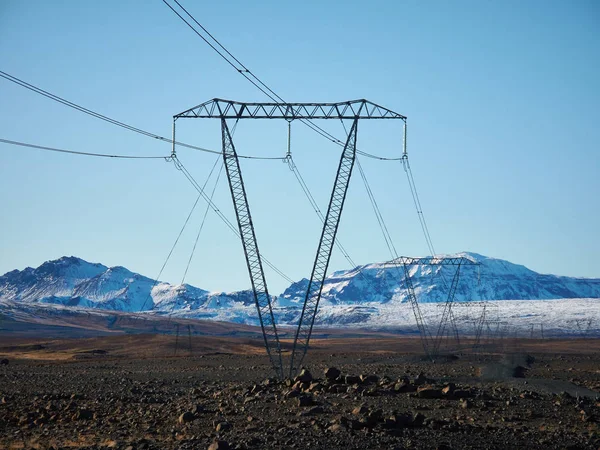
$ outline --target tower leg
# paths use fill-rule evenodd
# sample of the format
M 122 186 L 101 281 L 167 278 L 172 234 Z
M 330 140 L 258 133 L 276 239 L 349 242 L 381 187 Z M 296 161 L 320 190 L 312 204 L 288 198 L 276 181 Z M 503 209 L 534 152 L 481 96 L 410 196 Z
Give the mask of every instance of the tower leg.
M 356 118 L 353 123 L 343 150 L 323 227 L 321 236 L 303 307 L 293 345 L 290 367 L 290 378 L 294 375 L 295 371 L 300 368 L 308 347 L 320 300 L 323 286 L 331 255 L 331 251 L 334 244 L 345 199 L 356 155 L 356 143 L 358 119 Z
M 263 267 L 258 247 L 238 158 L 226 120 L 221 118 L 222 132 L 223 157 L 236 215 L 239 230 L 249 273 L 255 302 L 264 339 L 266 349 L 272 365 L 278 377 L 283 379 L 283 370 L 280 344 L 272 309 L 271 301 L 268 291 Z

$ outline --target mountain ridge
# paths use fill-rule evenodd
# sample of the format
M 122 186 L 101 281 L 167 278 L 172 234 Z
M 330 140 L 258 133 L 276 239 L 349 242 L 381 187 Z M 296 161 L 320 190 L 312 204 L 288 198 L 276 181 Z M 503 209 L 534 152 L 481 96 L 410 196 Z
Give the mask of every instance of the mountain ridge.
M 120 266 L 108 267 L 99 263 L 91 263 L 75 256 L 65 256 L 58 259 L 45 262 L 38 267 L 10 271 L 0 277 L 0 302 L 9 301 L 13 304 L 52 304 L 70 307 L 139 313 L 148 313 L 256 324 L 258 320 L 251 290 L 228 292 L 211 292 L 188 284 L 176 285 L 154 280 Z M 454 255 L 437 255 L 460 257 L 479 262 L 480 266 L 466 265 L 461 267 L 461 278 L 456 290 L 455 301 L 502 300 L 537 300 L 575 298 L 600 298 L 600 279 L 567 277 L 537 273 L 522 265 L 470 252 L 462 252 Z M 347 270 L 334 271 L 325 280 L 320 306 L 320 320 L 330 324 L 360 323 L 371 320 L 383 311 L 406 303 L 407 297 L 402 270 L 384 263 L 370 263 Z M 434 266 L 421 265 L 408 267 L 419 303 L 441 303 L 447 300 L 448 284 L 454 275 L 455 266 Z M 274 311 L 280 322 L 293 324 L 297 319 L 305 296 L 308 280 L 302 279 L 293 283 L 278 296 L 273 297 Z

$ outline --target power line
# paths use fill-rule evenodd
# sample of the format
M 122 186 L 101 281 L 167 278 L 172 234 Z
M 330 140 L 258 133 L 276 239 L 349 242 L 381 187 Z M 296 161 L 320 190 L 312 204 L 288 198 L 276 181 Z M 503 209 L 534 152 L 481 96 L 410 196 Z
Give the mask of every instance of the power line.
M 161 276 L 165 268 L 183 233 L 198 203 L 200 199 L 201 195 L 198 195 L 189 213 L 170 250 L 145 300 L 140 309 L 140 311 L 143 311 L 146 304 L 152 295 L 152 291 L 158 283 Z M 218 162 L 220 158 L 217 158 L 204 184 L 201 189 L 204 189 Z
M 229 56 L 235 61 L 235 63 L 220 51 L 174 9 L 166 0 L 161 0 L 205 42 L 214 50 L 230 65 L 262 92 L 273 101 L 279 101 L 286 103 L 284 99 L 276 93 L 244 65 L 230 52 L 211 34 L 176 0 L 173 1 Z M 375 155 L 356 149 L 357 154 L 370 158 L 384 161 L 389 160 L 401 160 L 405 165 L 413 198 L 428 247 L 432 253 L 432 257 L 435 253 L 427 225 L 423 214 L 422 209 L 412 174 L 406 155 L 399 158 L 386 158 Z M 358 166 L 381 229 L 383 233 L 389 250 L 391 254 L 397 257 L 397 253 L 388 230 L 361 166 L 357 160 Z M 331 134 L 309 120 L 300 119 L 301 122 L 322 136 L 336 144 L 343 147 L 344 143 Z M 442 280 L 445 281 L 442 273 Z M 319 210 L 315 208 L 318 214 Z
M 163 159 L 167 160 L 171 155 L 163 156 L 140 156 L 107 154 L 103 154 L 87 152 L 76 151 L 56 148 L 31 144 L 15 141 L 0 138 L 0 142 L 7 144 L 32 148 L 37 149 L 48 151 L 79 155 L 109 158 L 128 159 Z
M 224 60 L 239 73 L 270 99 L 276 102 L 279 101 L 284 103 L 288 103 L 256 75 L 251 71 L 242 63 L 203 26 L 195 19 L 193 15 L 184 8 L 178 0 L 173 0 L 187 15 L 190 19 L 208 35 L 223 52 L 222 52 L 204 36 L 189 22 L 165 0 L 162 0 L 186 25 L 208 45 Z M 342 147 L 346 144 L 345 143 L 311 121 L 304 119 L 298 119 L 304 124 L 323 137 Z M 401 158 L 388 158 L 375 155 L 363 151 L 355 150 L 359 154 L 374 159 L 386 161 L 401 160 Z M 229 57 L 222 53 L 225 52 Z
M 249 81 L 263 93 L 272 100 L 286 103 L 286 101 L 249 69 L 201 24 L 194 17 L 178 0 L 173 0 L 197 26 L 213 40 L 216 45 L 212 43 L 165 0 L 162 0 L 175 14 L 223 59 L 232 67 Z M 435 256 L 435 252 L 424 216 L 410 167 L 406 157 L 392 158 L 381 157 L 356 149 L 357 154 L 374 159 L 386 161 L 403 161 L 409 180 L 409 184 L 420 222 L 430 252 Z M 371 201 L 388 247 L 391 254 L 397 257 L 397 253 L 392 242 L 388 230 L 359 162 L 359 169 L 363 178 L 369 197 Z M 342 141 L 309 120 L 300 121 L 322 136 L 340 146 L 345 146 Z M 302 180 L 298 180 L 318 215 L 319 211 L 311 199 L 310 193 L 306 193 Z M 222 51 L 218 50 L 217 45 Z M 294 172 L 297 178 L 299 176 Z
M 180 170 L 192 185 L 201 195 L 219 217 L 236 236 L 241 239 L 241 237 L 238 230 L 216 205 L 204 191 L 181 162 L 177 156 L 173 156 L 173 161 L 177 169 Z M 261 255 L 262 261 L 284 279 L 290 283 L 294 282 L 293 280 L 280 270 L 262 254 Z
M 183 285 L 185 281 L 187 274 L 193 258 L 200 236 L 203 230 L 210 207 L 208 202 L 195 240 L 195 241 L 182 278 L 181 285 Z M 222 163 L 210 196 L 210 200 L 212 201 L 224 167 L 224 163 Z
M 195 252 L 198 241 L 206 220 L 210 205 L 211 204 L 207 204 L 202 220 L 200 227 L 198 232 L 189 258 L 180 284 L 182 287 L 184 283 Z M 213 197 L 221 175 L 224 164 L 222 163 L 220 168 L 210 197 L 211 201 Z M 208 176 L 206 181 L 202 187 L 204 190 L 220 158 L 217 158 Z M 168 323 L 170 323 L 172 314 L 173 314 L 176 304 L 175 300 L 172 305 L 171 309 L 168 315 Z M 198 195 L 196 202 L 200 199 L 201 195 Z
M 316 201 L 295 163 L 290 155 L 287 162 L 290 168 L 313 209 L 321 221 L 321 222 L 325 222 L 325 218 Z M 339 240 L 336 237 L 335 244 L 345 258 L 351 265 L 353 269 L 359 267 L 350 256 Z
M 359 161 L 357 159 L 356 163 L 360 174 L 366 189 L 369 199 L 371 203 L 387 246 L 389 251 L 391 255 L 394 260 L 398 258 L 398 254 L 392 240 L 391 236 L 387 227 L 375 198 L 362 167 Z
M 422 208 L 414 180 L 408 157 L 406 157 L 402 160 L 404 169 L 406 173 L 414 205 L 416 209 L 420 224 L 429 250 L 434 257 L 435 255 L 435 251 L 430 235 L 423 213 Z
M 245 72 L 251 73 L 246 69 L 240 69 L 234 64 L 224 55 L 199 32 L 195 29 L 193 25 L 191 24 L 165 0 L 162 0 L 180 19 L 206 43 L 218 54 L 227 62 L 237 71 L 262 92 L 270 98 L 275 99 L 254 81 L 247 76 Z M 195 18 L 177 2 L 176 2 L 186 13 L 192 19 L 198 24 Z M 219 45 L 224 48 L 220 43 Z
M 0 70 L 0 77 L 12 82 L 31 91 L 83 113 L 117 126 L 128 130 L 163 142 L 172 144 L 174 143 L 178 146 L 214 154 L 221 154 L 220 151 L 204 148 L 173 140 L 124 123 L 89 109 L 44 90 L 27 82 Z M 238 157 L 246 159 L 282 160 L 282 157 L 265 157 L 242 155 L 238 155 Z
M 222 52 L 217 48 L 165 0 L 162 0 L 174 13 L 224 60 L 268 97 L 272 100 L 286 103 L 284 99 L 252 72 L 203 26 L 198 22 L 190 12 L 185 9 L 178 0 L 173 0 L 187 15 L 197 25 L 223 50 Z M 409 184 L 422 229 L 424 233 L 427 245 L 433 256 L 435 252 L 424 216 L 408 160 L 405 156 L 398 158 L 389 158 L 377 156 L 357 149 L 356 153 L 360 155 L 374 159 L 387 161 L 402 160 L 409 179 Z M 358 162 L 359 169 L 363 178 L 368 194 L 373 206 L 389 250 L 392 255 L 397 254 L 390 236 L 362 169 Z M 340 146 L 345 146 L 342 141 L 309 120 L 300 121 L 322 136 Z M 310 193 L 307 194 L 302 180 L 298 179 L 317 214 L 320 212 L 311 199 Z M 230 58 L 226 56 L 223 52 L 227 54 Z M 299 176 L 294 172 L 297 178 Z

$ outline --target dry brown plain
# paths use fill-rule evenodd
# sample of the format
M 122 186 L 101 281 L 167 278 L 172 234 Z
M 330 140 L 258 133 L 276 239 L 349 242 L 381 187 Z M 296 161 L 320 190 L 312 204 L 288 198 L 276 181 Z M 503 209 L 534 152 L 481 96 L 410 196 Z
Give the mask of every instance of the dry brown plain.
M 319 331 L 305 362 L 310 372 L 296 382 L 275 381 L 256 329 L 234 326 L 236 336 L 216 336 L 233 332 L 229 325 L 216 325 L 201 336 L 189 337 L 182 332 L 175 347 L 176 336 L 149 334 L 123 334 L 74 339 L 41 339 L 13 334 L 0 336 L 0 358 L 8 358 L 9 365 L 0 365 L 0 448 L 39 448 L 194 449 L 198 448 L 287 449 L 522 448 L 600 449 L 600 399 L 600 340 L 545 340 L 497 341 L 475 353 L 467 347 L 433 363 L 422 358 L 419 339 L 359 331 Z M 330 371 L 326 377 L 325 370 L 335 366 L 341 374 Z

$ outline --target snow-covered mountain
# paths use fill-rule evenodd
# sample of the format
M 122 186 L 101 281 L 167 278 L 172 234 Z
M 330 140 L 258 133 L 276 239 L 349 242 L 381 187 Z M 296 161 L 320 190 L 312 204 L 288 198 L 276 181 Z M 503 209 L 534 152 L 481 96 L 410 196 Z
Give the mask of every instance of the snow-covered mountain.
M 10 301 L 17 304 L 45 303 L 76 307 L 132 312 L 155 311 L 159 313 L 178 311 L 199 311 L 206 309 L 225 308 L 234 304 L 242 306 L 252 304 L 252 293 L 248 291 L 235 292 L 231 294 L 213 293 L 185 284 L 177 286 L 153 280 L 120 266 L 112 267 L 87 262 L 79 258 L 70 256 L 47 262 L 35 269 L 29 267 L 21 271 L 14 270 L 0 277 L 0 301 Z
M 473 253 L 464 252 L 454 255 L 442 255 L 465 258 L 480 265 L 462 265 L 455 297 L 455 301 L 500 300 L 530 300 L 572 298 L 600 298 L 600 279 L 578 278 L 539 274 L 523 266 Z M 371 303 L 403 302 L 406 298 L 403 268 L 395 266 L 376 263 L 357 267 L 351 270 L 335 272 L 327 277 L 323 291 L 323 300 L 325 305 L 351 305 Z M 418 300 L 423 303 L 440 302 L 446 301 L 450 284 L 456 272 L 456 266 L 421 266 L 409 266 L 409 272 Z M 294 306 L 302 302 L 308 285 L 308 280 L 304 279 L 291 285 L 279 298 L 279 306 Z
M 212 293 L 187 284 L 179 285 L 158 282 L 119 266 L 110 268 L 103 265 L 90 263 L 75 257 L 64 257 L 57 260 L 47 262 L 34 269 L 15 270 L 0 277 L 0 304 L 10 304 L 11 308 L 28 305 L 42 304 L 101 310 L 181 316 L 253 324 L 258 324 L 252 291 Z M 396 323 L 411 323 L 411 312 L 407 307 L 403 268 L 377 263 L 357 267 L 351 270 L 335 272 L 328 276 L 324 286 L 318 321 L 320 325 L 392 325 Z M 600 279 L 576 278 L 537 274 L 523 266 L 473 253 L 461 253 L 453 256 L 461 256 L 480 265 L 462 265 L 455 300 L 462 302 L 477 300 L 539 300 L 581 298 L 592 299 L 592 306 L 598 305 L 600 315 Z M 448 289 L 456 270 L 456 266 L 411 266 L 409 270 L 416 295 L 420 303 L 432 304 L 446 301 Z M 309 280 L 303 279 L 289 286 L 274 302 L 276 319 L 281 324 L 294 324 L 297 320 Z M 433 315 L 440 308 L 425 308 Z

